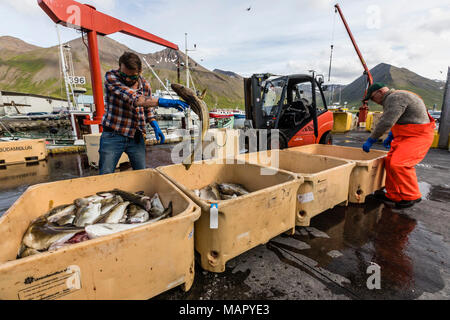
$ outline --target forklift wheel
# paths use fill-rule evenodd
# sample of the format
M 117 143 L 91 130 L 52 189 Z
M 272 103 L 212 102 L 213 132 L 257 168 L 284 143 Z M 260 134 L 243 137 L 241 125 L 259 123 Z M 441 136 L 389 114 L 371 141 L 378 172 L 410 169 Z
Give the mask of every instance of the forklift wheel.
M 319 143 L 322 144 L 332 145 L 332 135 L 330 131 L 329 131 L 325 133 L 321 138 Z

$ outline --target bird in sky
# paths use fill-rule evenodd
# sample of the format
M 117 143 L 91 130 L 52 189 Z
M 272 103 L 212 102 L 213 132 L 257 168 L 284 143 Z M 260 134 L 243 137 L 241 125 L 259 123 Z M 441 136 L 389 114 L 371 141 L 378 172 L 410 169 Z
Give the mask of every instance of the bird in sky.
M 251 6 L 246 9 L 248 11 L 250 11 L 251 10 Z

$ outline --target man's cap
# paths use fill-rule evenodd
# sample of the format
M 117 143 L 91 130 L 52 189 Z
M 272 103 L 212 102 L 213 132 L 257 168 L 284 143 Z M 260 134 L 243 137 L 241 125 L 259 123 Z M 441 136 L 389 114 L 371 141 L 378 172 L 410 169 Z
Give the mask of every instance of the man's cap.
M 386 85 L 382 83 L 378 82 L 377 82 L 375 83 L 374 83 L 370 86 L 369 87 L 367 91 L 366 95 L 363 100 L 364 101 L 365 101 L 369 100 L 373 92 L 374 92 L 384 87 L 386 87 Z

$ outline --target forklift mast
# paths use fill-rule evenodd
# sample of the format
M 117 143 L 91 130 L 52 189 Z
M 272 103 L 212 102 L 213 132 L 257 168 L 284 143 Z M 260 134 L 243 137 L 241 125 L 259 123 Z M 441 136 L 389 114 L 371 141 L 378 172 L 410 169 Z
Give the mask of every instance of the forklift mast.
M 264 122 L 261 111 L 263 103 L 262 98 L 263 88 L 262 83 L 269 78 L 272 74 L 267 73 L 263 74 L 255 74 L 250 77 L 252 78 L 244 78 L 244 89 L 245 109 L 246 119 L 252 121 L 253 128 L 261 128 Z

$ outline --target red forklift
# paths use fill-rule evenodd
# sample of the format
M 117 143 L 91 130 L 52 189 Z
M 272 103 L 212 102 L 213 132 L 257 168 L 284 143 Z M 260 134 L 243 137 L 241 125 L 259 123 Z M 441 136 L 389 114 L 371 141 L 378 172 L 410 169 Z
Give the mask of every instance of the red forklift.
M 322 75 L 315 76 L 314 71 L 312 75 L 306 74 L 296 74 L 284 76 L 275 76 L 271 74 L 256 74 L 244 79 L 244 87 L 246 122 L 246 127 L 256 129 L 267 129 L 267 149 L 270 149 L 273 142 L 270 133 L 272 129 L 279 129 L 278 139 L 280 149 L 318 143 L 323 144 L 332 144 L 333 113 L 328 110 L 322 86 L 324 80 Z

